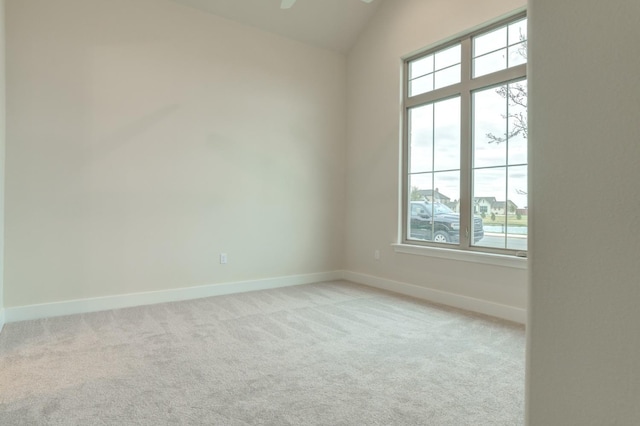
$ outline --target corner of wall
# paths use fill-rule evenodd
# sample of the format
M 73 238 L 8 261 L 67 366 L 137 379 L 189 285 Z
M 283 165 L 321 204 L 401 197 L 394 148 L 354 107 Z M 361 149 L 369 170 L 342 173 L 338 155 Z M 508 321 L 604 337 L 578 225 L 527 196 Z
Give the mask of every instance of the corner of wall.
M 0 333 L 1 333 L 5 324 L 5 312 L 4 308 L 0 308 Z
M 5 64 L 5 0 L 0 0 L 0 332 L 2 331 L 5 321 L 4 298 L 4 186 L 5 164 L 4 166 L 6 137 L 5 133 L 6 125 L 5 117 L 6 111 L 5 107 L 6 97 Z

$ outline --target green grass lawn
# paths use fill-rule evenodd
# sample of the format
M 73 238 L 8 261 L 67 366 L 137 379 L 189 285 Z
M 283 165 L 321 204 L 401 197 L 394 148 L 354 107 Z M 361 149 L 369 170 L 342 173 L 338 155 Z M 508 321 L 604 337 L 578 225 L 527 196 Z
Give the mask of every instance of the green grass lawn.
M 513 215 L 508 215 L 508 224 L 511 226 L 527 226 L 528 222 L 528 217 L 523 214 L 519 220 L 515 214 Z M 495 220 L 492 220 L 491 215 L 487 214 L 483 221 L 483 225 L 503 225 L 505 222 L 505 215 L 495 215 Z

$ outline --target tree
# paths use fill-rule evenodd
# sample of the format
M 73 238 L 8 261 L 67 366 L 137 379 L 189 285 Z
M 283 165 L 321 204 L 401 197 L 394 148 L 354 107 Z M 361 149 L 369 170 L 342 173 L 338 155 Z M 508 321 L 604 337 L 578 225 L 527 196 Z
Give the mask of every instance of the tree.
M 519 135 L 526 139 L 528 137 L 527 114 L 527 85 L 521 82 L 516 82 L 497 88 L 495 92 L 508 101 L 509 113 L 500 115 L 505 119 L 512 119 L 509 130 L 504 135 L 500 136 L 490 133 L 485 134 L 490 143 L 494 143 L 499 144 Z M 522 33 L 519 38 L 522 42 L 517 50 L 518 54 L 527 60 L 527 41 Z
M 419 188 L 415 186 L 412 186 L 411 188 L 411 192 L 410 197 L 411 201 L 424 201 L 424 195 L 423 197 L 420 193 L 419 195 Z
M 497 88 L 495 93 L 508 100 L 509 110 L 508 114 L 500 114 L 503 118 L 512 120 L 511 125 L 508 132 L 501 136 L 496 135 L 492 133 L 486 133 L 489 143 L 494 143 L 499 144 L 519 135 L 526 139 L 528 137 L 527 116 L 527 86 L 520 82 L 518 82 Z M 522 107 L 512 109 L 511 107 Z

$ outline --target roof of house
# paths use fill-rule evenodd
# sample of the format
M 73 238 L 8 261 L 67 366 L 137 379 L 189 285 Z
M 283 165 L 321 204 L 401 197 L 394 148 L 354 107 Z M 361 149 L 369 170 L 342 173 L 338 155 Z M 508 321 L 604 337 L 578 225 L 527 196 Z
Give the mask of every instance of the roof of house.
M 438 190 L 427 189 L 425 190 L 420 190 L 416 191 L 416 193 L 422 196 L 429 197 L 433 197 L 445 202 L 451 201 L 450 197 L 448 197 L 438 191 Z
M 478 203 L 479 201 L 484 200 L 492 204 L 496 202 L 496 198 L 494 197 L 474 197 L 474 203 Z

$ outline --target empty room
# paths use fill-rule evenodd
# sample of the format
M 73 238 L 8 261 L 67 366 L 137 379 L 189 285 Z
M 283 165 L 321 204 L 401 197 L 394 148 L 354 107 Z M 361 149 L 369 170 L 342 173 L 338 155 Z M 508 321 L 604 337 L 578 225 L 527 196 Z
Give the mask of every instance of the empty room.
M 640 425 L 640 308 L 639 215 L 640 3 L 627 0 L 450 0 L 0 0 L 0 425 L 208 424 L 223 425 Z

